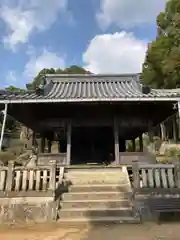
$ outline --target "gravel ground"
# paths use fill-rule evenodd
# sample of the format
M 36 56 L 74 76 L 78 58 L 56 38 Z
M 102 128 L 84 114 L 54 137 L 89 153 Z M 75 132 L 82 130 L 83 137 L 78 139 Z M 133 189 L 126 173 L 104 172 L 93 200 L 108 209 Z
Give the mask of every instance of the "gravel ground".
M 138 225 L 117 225 L 101 226 L 81 227 L 67 228 L 60 226 L 56 224 L 52 225 L 38 225 L 22 227 L 18 226 L 19 227 L 0 227 L 0 239 L 7 240 L 108 240 L 112 239 L 114 240 L 118 239 L 129 240 L 180 240 L 179 227 L 180 227 L 179 223 L 158 225 L 148 223 L 150 224 Z

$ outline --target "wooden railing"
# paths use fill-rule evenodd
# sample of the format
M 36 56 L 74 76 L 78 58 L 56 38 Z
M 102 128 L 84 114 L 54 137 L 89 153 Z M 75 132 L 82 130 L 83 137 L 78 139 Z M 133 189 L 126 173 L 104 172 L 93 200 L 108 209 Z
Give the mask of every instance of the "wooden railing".
M 148 164 L 136 163 L 134 164 L 133 165 L 133 182 L 134 194 L 138 192 L 148 193 L 150 194 L 157 193 L 161 194 L 162 193 L 170 193 L 168 194 L 175 193 L 180 193 L 180 165 L 164 164 Z
M 52 165 L 44 166 L 27 167 L 19 166 L 14 167 L 14 162 L 10 161 L 9 162 L 7 167 L 1 167 L 0 170 L 0 195 L 1 197 L 5 196 L 9 197 L 18 196 L 31 196 L 42 195 L 45 193 L 54 194 L 58 184 L 62 183 L 63 176 L 64 174 L 64 167 L 57 167 L 55 161 L 50 164 Z M 37 194 L 40 193 L 39 195 Z
M 8 173 L 8 167 L 1 167 L 0 170 L 0 191 L 2 191 L 6 190 L 7 177 Z

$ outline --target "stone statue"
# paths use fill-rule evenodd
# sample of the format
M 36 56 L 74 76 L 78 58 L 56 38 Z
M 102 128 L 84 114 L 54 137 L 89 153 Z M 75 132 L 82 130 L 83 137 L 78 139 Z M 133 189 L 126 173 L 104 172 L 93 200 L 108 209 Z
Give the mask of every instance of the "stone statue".
M 31 168 L 36 166 L 37 164 L 37 156 L 33 154 L 30 156 L 30 159 L 26 165 L 27 168 Z

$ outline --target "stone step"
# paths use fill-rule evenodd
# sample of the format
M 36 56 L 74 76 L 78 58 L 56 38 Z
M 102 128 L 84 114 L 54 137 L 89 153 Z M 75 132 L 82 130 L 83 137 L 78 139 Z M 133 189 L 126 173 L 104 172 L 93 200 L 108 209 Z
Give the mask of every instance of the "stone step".
M 106 199 L 103 199 L 99 200 L 81 200 L 71 201 L 73 200 L 67 201 L 62 201 L 61 204 L 61 208 L 65 210 L 65 209 L 74 208 L 90 208 L 88 209 L 95 208 L 115 208 L 128 207 L 132 207 L 132 205 L 130 201 L 122 199 L 123 200 L 110 200 L 110 201 Z
M 120 192 L 131 192 L 131 186 L 130 188 L 129 184 L 120 184 L 122 185 L 116 184 L 92 184 L 94 185 L 86 184 L 76 184 L 68 187 L 68 191 L 71 192 L 101 192 L 99 191 L 109 192 L 113 191 Z
M 94 208 L 90 209 L 86 208 L 81 208 L 71 209 L 73 208 L 67 209 L 60 209 L 58 213 L 60 219 L 61 218 L 76 218 L 89 217 L 87 218 L 96 217 L 110 217 L 108 216 L 117 217 L 125 216 L 128 217 L 133 217 L 133 211 L 131 207 L 112 208 L 111 208 L 105 207 L 107 208 Z
M 116 192 L 118 191 L 112 192 L 114 191 L 110 192 L 111 191 L 105 192 L 106 191 L 102 192 L 80 192 L 64 193 L 62 196 L 62 200 L 66 201 L 71 200 L 75 201 L 80 200 L 102 200 L 100 199 L 107 200 L 126 200 L 132 196 L 128 193 Z
M 139 224 L 141 223 L 140 218 L 128 217 L 117 217 L 110 216 L 106 217 L 90 217 L 72 218 L 62 218 L 58 219 L 58 224 L 63 225 L 70 227 L 73 227 L 80 224 L 80 225 L 85 224 L 91 225 L 91 224 L 95 225 L 96 224 L 131 224 Z
M 103 183 L 110 183 L 108 184 L 115 183 L 121 183 L 125 181 L 126 181 L 126 176 L 124 172 L 122 172 L 122 170 L 118 168 L 119 169 L 93 169 L 95 170 L 89 169 L 85 169 L 77 170 L 79 169 L 69 171 L 69 169 L 67 173 L 65 173 L 65 179 L 75 184 L 86 183 L 94 184 Z
M 118 179 L 108 178 L 110 179 L 101 178 L 101 179 L 97 177 L 98 178 L 83 178 L 85 177 L 78 178 L 74 177 L 74 178 L 71 177 L 64 180 L 72 184 L 100 184 L 119 184 L 119 185 L 123 184 L 127 184 L 129 182 L 125 179 Z
M 92 172 L 86 171 L 80 171 L 78 172 L 69 172 L 65 173 L 65 176 L 78 177 L 82 177 L 82 176 L 86 178 L 90 176 L 92 177 L 96 176 L 94 177 L 105 177 L 106 179 L 107 175 L 114 178 L 123 178 L 125 177 L 125 173 L 121 171 L 103 171 L 105 172 L 101 171 L 90 171 Z
M 90 166 L 85 168 L 83 167 L 78 167 L 80 168 L 76 167 L 69 167 L 65 169 L 65 173 L 67 174 L 71 174 L 73 175 L 78 174 L 76 175 L 85 174 L 83 175 L 92 174 L 106 174 L 108 173 L 113 174 L 111 173 L 115 174 L 118 173 L 116 174 L 125 173 L 122 171 L 122 167 L 115 166 L 109 167 L 105 167 L 101 166 L 97 167 L 90 167 Z

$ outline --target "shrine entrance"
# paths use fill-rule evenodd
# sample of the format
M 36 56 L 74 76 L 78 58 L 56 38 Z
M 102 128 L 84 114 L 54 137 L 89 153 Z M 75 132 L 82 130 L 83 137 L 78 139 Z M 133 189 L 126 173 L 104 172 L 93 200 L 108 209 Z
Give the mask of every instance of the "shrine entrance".
M 91 163 L 101 164 L 105 162 L 109 162 L 114 160 L 114 143 L 113 128 L 111 127 L 73 127 L 72 130 L 72 138 L 71 161 L 71 165 L 78 164 L 84 164 Z

